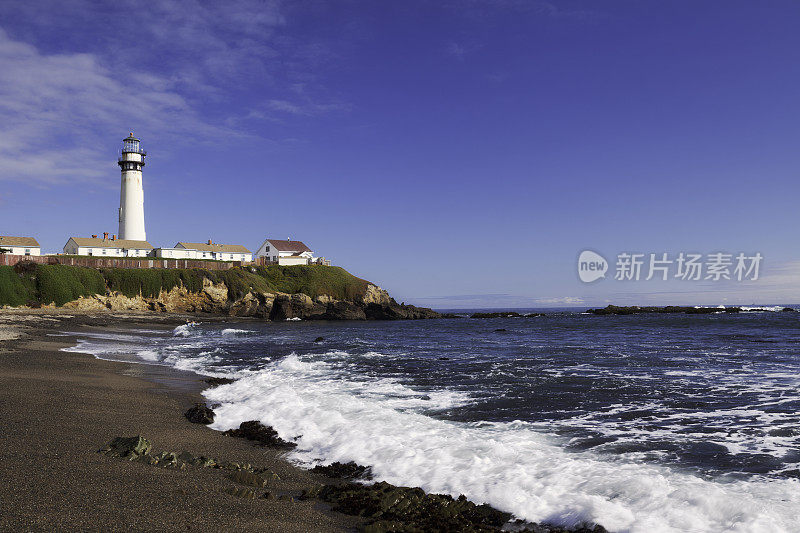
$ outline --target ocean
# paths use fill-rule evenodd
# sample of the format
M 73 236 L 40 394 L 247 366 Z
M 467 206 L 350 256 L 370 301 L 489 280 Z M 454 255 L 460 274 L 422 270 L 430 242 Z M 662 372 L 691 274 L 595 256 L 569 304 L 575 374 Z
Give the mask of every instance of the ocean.
M 618 532 L 800 532 L 800 313 L 781 313 L 767 308 L 738 314 L 594 316 L 575 310 L 548 310 L 545 317 L 379 322 L 198 323 L 166 331 L 140 329 L 93 333 L 79 332 L 76 350 L 105 359 L 169 366 L 211 376 L 239 378 L 236 382 L 203 392 L 217 414 L 213 429 L 226 430 L 254 418 L 274 427 L 282 438 L 298 442 L 288 459 L 304 466 L 347 460 L 371 466 L 377 479 L 483 502 L 527 520 L 565 525 L 594 522 Z

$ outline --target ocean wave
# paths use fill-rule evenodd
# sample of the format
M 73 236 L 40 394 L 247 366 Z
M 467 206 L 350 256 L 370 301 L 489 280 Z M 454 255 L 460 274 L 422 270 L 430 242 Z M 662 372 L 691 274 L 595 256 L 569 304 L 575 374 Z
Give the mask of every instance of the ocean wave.
M 237 336 L 250 335 L 255 333 L 254 331 L 241 329 L 230 328 L 228 329 L 224 329 L 220 332 L 222 336 Z
M 177 326 L 173 331 L 173 336 L 184 337 L 188 337 L 192 335 L 196 332 L 196 328 L 198 324 L 194 323 L 188 323 L 181 325 Z
M 568 452 L 526 423 L 458 423 L 429 417 L 424 412 L 461 404 L 469 399 L 455 393 L 421 393 L 392 380 L 350 381 L 325 361 L 306 362 L 294 355 L 234 383 L 204 392 L 208 399 L 219 404 L 214 429 L 224 430 L 254 418 L 273 426 L 284 439 L 301 435 L 293 460 L 310 464 L 318 460 L 354 461 L 371 466 L 378 478 L 397 484 L 419 486 L 429 491 L 465 495 L 474 501 L 489 503 L 524 519 L 574 525 L 586 520 L 599 523 L 611 530 L 646 533 L 688 531 L 701 532 L 731 531 L 764 532 L 790 531 L 796 526 L 796 513 L 800 505 L 800 484 L 795 480 L 716 482 L 660 466 L 611 460 L 588 452 Z

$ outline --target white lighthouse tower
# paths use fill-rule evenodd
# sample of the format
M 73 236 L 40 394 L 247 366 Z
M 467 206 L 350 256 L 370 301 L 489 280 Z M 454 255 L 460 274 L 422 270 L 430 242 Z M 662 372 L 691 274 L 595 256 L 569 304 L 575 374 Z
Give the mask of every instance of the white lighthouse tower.
M 121 169 L 121 196 L 119 214 L 119 239 L 146 241 L 144 213 L 144 196 L 142 178 L 142 168 L 145 164 L 146 152 L 140 148 L 140 141 L 130 133 L 129 137 L 125 138 L 118 162 Z

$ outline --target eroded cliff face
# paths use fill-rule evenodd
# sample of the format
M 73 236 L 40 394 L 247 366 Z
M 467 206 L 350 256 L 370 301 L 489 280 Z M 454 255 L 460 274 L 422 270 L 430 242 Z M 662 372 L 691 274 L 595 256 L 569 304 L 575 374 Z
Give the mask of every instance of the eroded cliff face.
M 306 294 L 266 293 L 249 292 L 240 298 L 230 298 L 228 289 L 223 282 L 216 284 L 204 278 L 202 291 L 190 292 L 183 287 L 177 287 L 169 291 L 162 291 L 157 298 L 127 297 L 119 293 L 112 293 L 83 298 L 64 304 L 65 308 L 87 311 L 146 311 L 170 313 L 203 313 L 243 317 L 255 317 L 270 320 L 284 320 L 297 318 L 305 320 L 389 320 L 439 318 L 439 314 L 429 309 L 397 304 L 386 291 L 374 285 L 369 285 L 363 295 L 352 300 L 336 300 L 324 294 L 313 299 Z

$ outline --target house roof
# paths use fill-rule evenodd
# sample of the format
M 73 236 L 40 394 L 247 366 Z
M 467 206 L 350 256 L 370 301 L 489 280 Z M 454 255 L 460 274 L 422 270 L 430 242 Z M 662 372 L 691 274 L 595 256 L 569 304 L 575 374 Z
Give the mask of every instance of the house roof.
M 294 253 L 312 252 L 312 250 L 306 246 L 303 242 L 299 241 L 271 239 L 267 239 L 267 242 L 277 250 L 283 252 L 296 252 Z
M 5 246 L 39 247 L 40 245 L 35 238 L 29 237 L 0 236 L 0 247 Z
M 191 249 L 199 251 L 212 252 L 235 253 L 243 253 L 250 254 L 253 252 L 241 245 L 229 245 L 217 244 L 197 243 L 179 242 L 176 246 L 181 246 L 187 249 Z
M 152 245 L 145 241 L 136 240 L 118 239 L 114 240 L 110 239 L 73 237 L 71 239 L 80 247 L 108 248 L 119 249 L 145 249 L 149 250 L 154 249 Z

